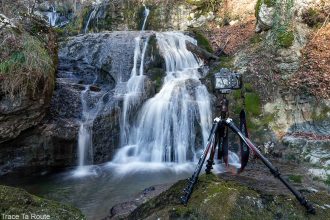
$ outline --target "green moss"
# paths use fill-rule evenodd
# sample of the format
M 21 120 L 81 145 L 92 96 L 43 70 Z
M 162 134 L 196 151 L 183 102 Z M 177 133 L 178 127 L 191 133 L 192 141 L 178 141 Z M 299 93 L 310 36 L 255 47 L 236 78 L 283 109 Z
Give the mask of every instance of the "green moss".
M 255 90 L 254 91 L 253 87 L 251 83 L 244 83 L 244 87 L 246 92 L 254 92 Z
M 245 103 L 247 112 L 251 113 L 254 116 L 259 116 L 261 113 L 261 104 L 259 95 L 256 93 L 246 93 L 245 98 Z
M 68 219 L 86 219 L 79 210 L 71 206 L 67 205 L 61 204 L 57 202 L 45 199 L 32 195 L 21 189 L 5 186 L 0 186 L 0 213 L 6 215 L 20 215 L 24 213 L 29 215 L 31 213 L 38 215 L 49 215 L 51 219 L 57 220 Z
M 159 68 L 153 68 L 149 70 L 148 71 L 148 75 L 150 75 L 151 80 L 154 82 L 156 91 L 157 92 L 159 91 L 163 83 L 163 79 L 165 75 L 165 73 L 163 69 Z
M 317 215 L 307 215 L 305 210 L 291 194 L 284 196 L 280 196 L 265 194 L 261 191 L 254 190 L 252 187 L 232 181 L 225 181 L 212 174 L 200 176 L 198 182 L 195 187 L 188 204 L 184 206 L 180 204 L 179 198 L 182 194 L 182 190 L 186 185 L 186 181 L 180 181 L 173 185 L 170 189 L 140 206 L 131 213 L 128 219 L 207 219 L 211 220 L 226 219 L 276 219 L 280 217 L 282 219 L 292 219 L 293 215 L 295 219 L 329 219 L 330 213 L 326 210 L 317 210 Z M 330 197 L 325 191 L 308 196 L 309 200 L 320 205 L 326 204 L 330 201 Z
M 303 176 L 299 175 L 290 175 L 289 178 L 290 181 L 296 183 L 302 183 Z
M 276 0 L 258 0 L 255 7 L 255 17 L 258 18 L 258 16 L 261 6 L 263 3 L 267 5 L 267 7 L 274 7 L 276 4 Z
M 193 33 L 196 40 L 197 40 L 198 46 L 199 46 L 204 49 L 211 53 L 213 53 L 213 50 L 209 41 L 204 35 L 200 29 L 194 28 L 190 28 L 189 31 Z
M 279 46 L 284 48 L 288 48 L 292 46 L 294 41 L 294 35 L 293 31 L 289 30 L 289 28 L 284 26 L 278 29 L 276 33 L 277 41 L 277 42 Z

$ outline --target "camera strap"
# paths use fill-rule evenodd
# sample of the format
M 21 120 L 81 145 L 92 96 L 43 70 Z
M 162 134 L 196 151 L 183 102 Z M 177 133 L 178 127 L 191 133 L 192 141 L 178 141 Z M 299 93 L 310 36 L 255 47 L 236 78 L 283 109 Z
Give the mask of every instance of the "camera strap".
M 241 173 L 247 164 L 249 159 L 249 148 L 241 139 L 240 141 L 240 145 L 241 167 L 239 170 Z M 240 129 L 244 136 L 245 135 L 248 139 L 249 137 L 247 128 L 246 117 L 246 113 L 244 109 L 242 109 L 240 113 Z

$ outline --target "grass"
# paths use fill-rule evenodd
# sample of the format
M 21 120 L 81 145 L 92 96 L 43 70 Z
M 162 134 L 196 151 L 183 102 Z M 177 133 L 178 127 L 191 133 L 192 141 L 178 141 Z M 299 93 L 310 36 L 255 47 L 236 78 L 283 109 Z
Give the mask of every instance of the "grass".
M 8 41 L 7 43 L 6 39 L 2 45 L 2 50 L 0 54 L 0 77 L 5 81 L 1 85 L 1 89 L 5 94 L 7 96 L 13 99 L 15 97 L 20 97 L 28 93 L 33 96 L 39 88 L 38 87 L 41 80 L 46 81 L 46 77 L 52 77 L 52 82 L 54 77 L 54 67 L 53 61 L 43 43 L 36 37 L 32 36 L 26 32 L 18 33 L 8 30 L 6 34 Z

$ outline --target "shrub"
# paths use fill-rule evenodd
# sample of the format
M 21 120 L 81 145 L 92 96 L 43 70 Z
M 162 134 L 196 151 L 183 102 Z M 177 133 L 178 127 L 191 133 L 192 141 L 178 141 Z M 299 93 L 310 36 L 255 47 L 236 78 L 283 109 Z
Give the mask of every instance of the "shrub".
M 324 14 L 320 11 L 316 9 L 312 8 L 310 8 L 308 9 L 302 13 L 302 18 L 305 23 L 310 27 L 317 27 L 321 25 L 325 20 L 326 18 Z
M 284 27 L 281 27 L 277 30 L 276 35 L 277 42 L 279 46 L 284 48 L 288 48 L 293 45 L 294 39 L 294 35 L 293 31 L 289 30 L 287 27 L 283 26 Z

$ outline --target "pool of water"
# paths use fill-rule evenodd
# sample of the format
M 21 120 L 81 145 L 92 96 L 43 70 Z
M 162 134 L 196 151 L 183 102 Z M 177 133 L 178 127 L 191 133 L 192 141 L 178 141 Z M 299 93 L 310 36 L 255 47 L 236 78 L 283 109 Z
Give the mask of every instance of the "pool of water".
M 5 177 L 0 178 L 0 184 L 8 185 L 18 187 L 25 189 L 30 193 L 49 199 L 70 204 L 78 208 L 85 214 L 88 219 L 100 219 L 104 218 L 110 214 L 110 209 L 116 204 L 131 200 L 142 191 L 147 188 L 154 185 L 175 183 L 177 181 L 191 176 L 195 169 L 197 162 L 192 162 L 180 164 L 168 163 L 134 162 L 123 164 L 114 163 L 110 162 L 102 165 L 85 166 L 72 169 L 61 173 L 53 174 L 47 174 L 36 177 Z M 230 166 L 226 168 L 223 164 L 215 164 L 213 173 L 221 173 L 227 171 L 234 172 L 240 165 L 236 154 L 230 152 L 229 157 L 229 162 Z
M 178 165 L 167 163 L 168 164 L 154 163 L 131 163 L 126 165 L 120 164 L 107 163 L 99 166 L 90 166 L 66 171 L 61 173 L 34 177 L 12 178 L 1 178 L 0 184 L 9 185 L 24 188 L 30 193 L 46 198 L 64 203 L 68 203 L 80 209 L 86 215 L 88 219 L 100 219 L 106 217 L 113 205 L 129 200 L 146 188 L 153 185 L 173 183 L 181 179 L 186 178 L 192 174 L 195 164 L 190 163 Z

